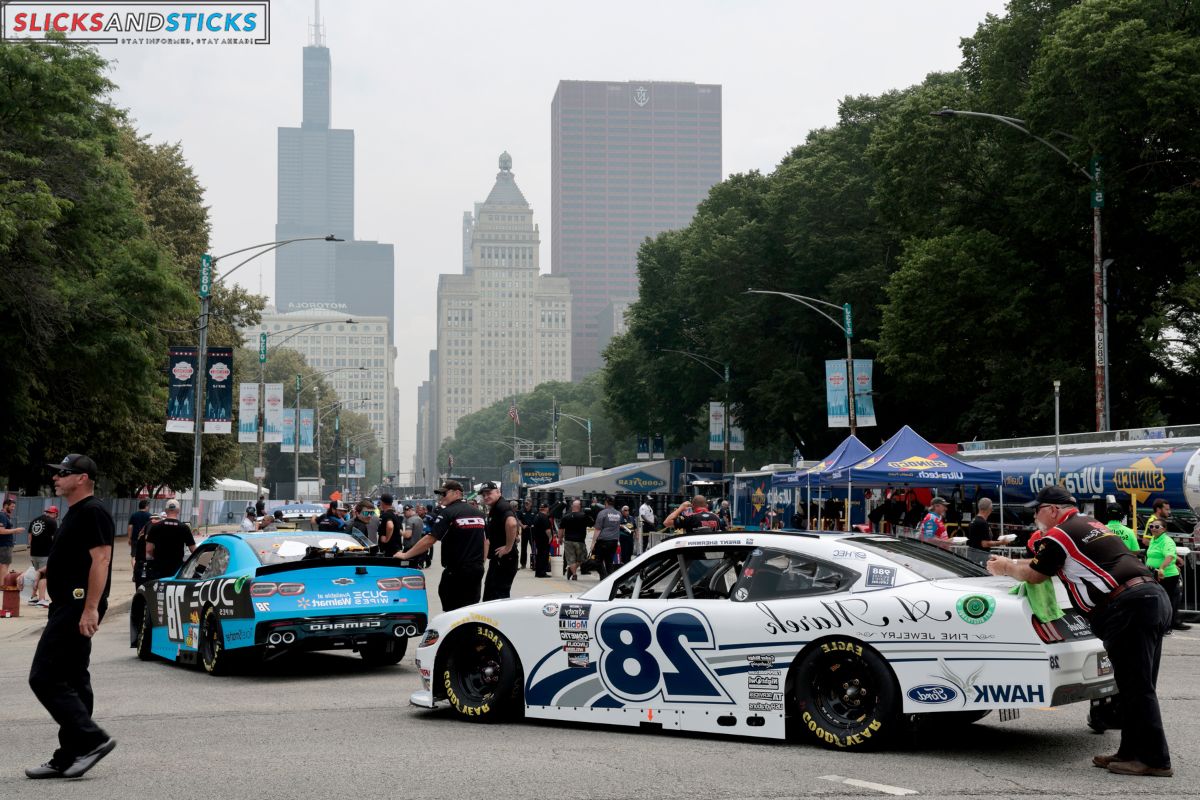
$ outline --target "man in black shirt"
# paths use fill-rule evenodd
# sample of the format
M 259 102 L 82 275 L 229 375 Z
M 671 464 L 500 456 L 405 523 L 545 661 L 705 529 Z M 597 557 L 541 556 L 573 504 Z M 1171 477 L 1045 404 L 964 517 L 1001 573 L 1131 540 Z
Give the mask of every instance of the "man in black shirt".
M 49 506 L 44 513 L 33 520 L 28 527 L 30 538 L 30 557 L 32 566 L 38 575 L 34 579 L 29 602 L 36 605 L 48 605 L 48 601 L 43 597 L 39 598 L 39 589 L 58 526 L 58 508 L 54 506 Z
M 463 501 L 462 485 L 458 481 L 448 480 L 434 493 L 444 501 L 433 521 L 431 533 L 424 535 L 412 548 L 396 553 L 395 558 L 407 561 L 425 552 L 437 542 L 441 542 L 441 561 L 443 570 L 438 592 L 443 612 L 452 610 L 479 602 L 486 554 L 485 520 L 478 509 Z
M 1040 491 L 1034 503 L 1036 526 L 1046 533 L 1036 542 L 1033 559 L 1028 561 L 992 556 L 987 565 L 989 572 L 1038 584 L 1056 573 L 1066 587 L 1076 607 L 1089 617 L 1092 629 L 1103 642 L 1112 664 L 1120 698 L 1121 740 L 1116 754 L 1095 756 L 1092 764 L 1118 774 L 1164 777 L 1173 775 L 1156 689 L 1163 636 L 1172 622 L 1170 600 L 1149 569 L 1127 547 L 1119 536 L 1095 520 L 1078 512 L 1075 500 L 1062 486 L 1052 485 Z
M 534 562 L 535 577 L 540 578 L 549 577 L 550 563 L 550 547 L 554 526 L 550 516 L 548 503 L 544 500 L 540 503 L 538 511 L 531 526 L 531 537 L 534 548 Z
M 582 511 L 582 505 L 580 500 L 575 500 L 570 504 L 571 511 L 563 515 L 560 524 L 560 528 L 564 534 L 564 562 L 568 571 L 568 580 L 578 580 L 580 564 L 588 558 L 586 541 L 587 537 L 587 530 L 593 523 L 592 518 Z
M 146 536 L 146 556 L 149 578 L 164 578 L 174 576 L 183 563 L 185 546 L 189 554 L 195 550 L 195 543 L 190 527 L 179 519 L 180 506 L 177 500 L 168 500 L 165 510 L 165 518 L 148 529 Z
M 114 521 L 105 507 L 93 494 L 97 469 L 95 463 L 86 455 L 70 454 L 57 464 L 51 464 L 55 493 L 69 505 L 47 561 L 47 587 L 52 601 L 46 626 L 37 647 L 30 670 L 29 683 L 35 695 L 59 726 L 59 747 L 48 762 L 25 770 L 27 777 L 35 779 L 81 777 L 117 745 L 92 719 L 93 695 L 88 669 L 93 635 L 97 632 L 107 607 L 115 529 Z
M 520 534 L 520 524 L 509 502 L 502 497 L 499 487 L 494 483 L 488 482 L 479 487 L 480 498 L 488 510 L 487 529 L 489 564 L 483 591 L 483 601 L 510 597 L 512 584 L 519 565 L 517 545 Z
M 664 520 L 664 526 L 669 528 L 672 524 L 684 534 L 694 534 L 717 533 L 720 529 L 720 518 L 709 510 L 706 497 L 698 494 L 692 498 L 690 505 L 686 502 L 682 504 Z M 691 514 L 683 513 L 690 508 Z
M 993 502 L 987 498 L 981 498 L 978 502 L 978 512 L 969 525 L 967 531 L 968 547 L 983 550 L 990 550 L 991 547 L 1006 544 L 1003 539 L 992 539 L 988 520 L 993 508 Z
M 529 553 L 532 542 L 532 527 L 538 516 L 538 511 L 534 508 L 532 498 L 526 496 L 521 510 L 517 514 L 521 527 L 520 560 L 520 565 L 522 569 L 526 568 L 530 563 L 536 559 L 536 548 L 532 557 Z
M 127 539 L 133 564 L 134 579 L 136 583 L 140 571 L 139 562 L 144 560 L 144 534 L 151 521 L 151 515 L 149 511 L 149 501 L 144 499 L 138 501 L 138 510 L 129 517 L 126 529 Z
M 391 494 L 383 494 L 380 498 L 380 518 L 378 530 L 378 537 L 380 553 L 386 556 L 393 556 L 403 548 L 404 542 L 403 522 L 395 512 L 393 507 L 394 499 Z

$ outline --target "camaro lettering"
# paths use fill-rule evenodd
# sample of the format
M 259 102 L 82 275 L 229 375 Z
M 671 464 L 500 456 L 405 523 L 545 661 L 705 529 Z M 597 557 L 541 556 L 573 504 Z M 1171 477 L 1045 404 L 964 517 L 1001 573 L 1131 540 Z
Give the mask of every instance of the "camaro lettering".
M 382 622 L 378 620 L 369 620 L 365 621 L 334 622 L 326 623 L 313 623 L 308 626 L 309 631 L 338 630 L 368 628 L 378 628 L 382 626 Z
M 972 702 L 979 703 L 1008 703 L 1045 702 L 1044 687 L 1040 685 L 977 684 L 972 687 L 976 693 Z

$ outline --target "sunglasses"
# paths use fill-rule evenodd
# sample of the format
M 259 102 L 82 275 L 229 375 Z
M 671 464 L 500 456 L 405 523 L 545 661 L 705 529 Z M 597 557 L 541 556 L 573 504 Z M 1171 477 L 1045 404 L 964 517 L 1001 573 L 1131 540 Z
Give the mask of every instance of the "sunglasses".
M 63 469 L 54 473 L 54 477 L 62 478 L 67 477 L 73 475 L 81 474 L 80 472 L 72 470 L 67 469 Z
M 439 496 L 443 496 L 448 493 L 447 492 L 446 490 L 440 490 L 440 489 L 434 491 L 434 495 Z
M 1040 504 L 1035 509 L 1035 513 L 1038 513 L 1045 508 L 1052 507 L 1052 504 Z

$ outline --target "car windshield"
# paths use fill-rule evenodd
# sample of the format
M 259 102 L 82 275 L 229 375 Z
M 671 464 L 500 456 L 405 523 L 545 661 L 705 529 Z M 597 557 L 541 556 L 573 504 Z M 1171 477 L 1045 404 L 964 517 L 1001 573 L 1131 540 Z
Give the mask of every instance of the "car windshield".
M 342 533 L 316 533 L 312 534 L 301 534 L 255 537 L 246 540 L 263 566 L 300 560 L 314 551 L 322 552 L 336 549 L 342 551 L 351 550 L 364 551 L 367 546 L 365 542 L 353 535 Z
M 884 557 L 930 580 L 944 578 L 985 576 L 989 573 L 982 566 L 944 550 L 937 546 L 905 539 L 876 538 L 872 537 L 852 537 L 845 540 L 863 549 Z

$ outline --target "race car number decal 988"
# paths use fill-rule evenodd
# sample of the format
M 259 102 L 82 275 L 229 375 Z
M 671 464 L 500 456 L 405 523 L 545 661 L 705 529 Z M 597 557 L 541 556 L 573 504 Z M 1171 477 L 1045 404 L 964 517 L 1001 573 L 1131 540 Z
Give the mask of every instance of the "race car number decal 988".
M 694 611 L 683 609 L 666 611 L 654 621 L 638 609 L 624 609 L 607 613 L 598 623 L 596 639 L 602 651 L 599 663 L 600 678 L 612 694 L 627 701 L 643 701 L 661 694 L 665 700 L 680 702 L 731 702 L 695 651 L 714 649 L 714 639 L 708 621 Z

